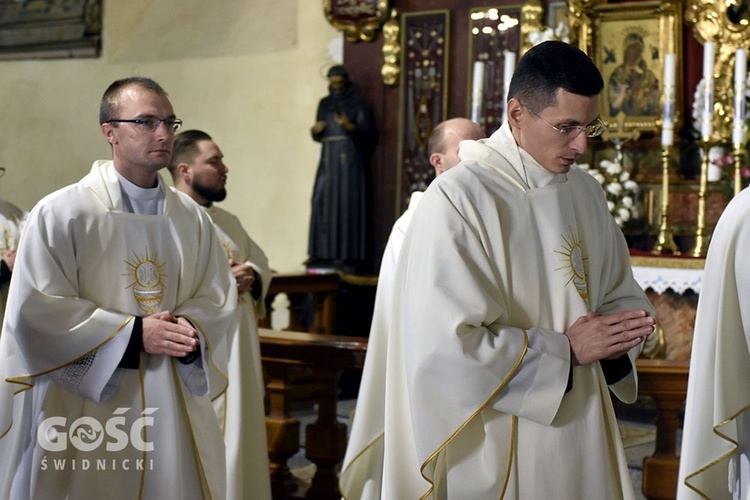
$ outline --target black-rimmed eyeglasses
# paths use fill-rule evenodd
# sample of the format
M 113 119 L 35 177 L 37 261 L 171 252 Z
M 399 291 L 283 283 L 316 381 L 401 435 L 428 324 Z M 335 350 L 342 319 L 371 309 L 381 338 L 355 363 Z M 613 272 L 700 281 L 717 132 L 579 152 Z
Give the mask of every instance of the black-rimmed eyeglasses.
M 605 131 L 606 126 L 602 120 L 598 117 L 590 124 L 586 126 L 571 125 L 555 126 L 550 123 L 528 107 L 524 105 L 528 111 L 565 137 L 570 140 L 574 139 L 580 135 L 585 130 L 587 137 L 592 138 L 600 136 Z
M 106 123 L 133 123 L 148 131 L 155 131 L 162 122 L 171 131 L 175 132 L 182 126 L 182 119 L 172 118 L 159 119 L 155 118 L 139 118 L 137 119 L 112 119 L 107 121 Z

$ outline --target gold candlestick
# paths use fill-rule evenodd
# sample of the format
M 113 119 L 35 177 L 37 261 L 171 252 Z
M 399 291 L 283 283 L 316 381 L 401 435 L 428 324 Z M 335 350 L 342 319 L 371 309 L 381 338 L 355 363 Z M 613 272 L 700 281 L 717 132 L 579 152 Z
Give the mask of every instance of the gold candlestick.
M 698 214 L 695 245 L 691 253 L 695 257 L 702 257 L 706 255 L 708 244 L 708 236 L 706 233 L 706 209 L 707 187 L 707 181 L 709 158 L 709 151 L 711 146 L 710 141 L 707 137 L 703 137 L 702 154 L 699 191 L 698 198 Z
M 680 251 L 674 240 L 672 231 L 668 224 L 669 198 L 669 156 L 670 146 L 664 145 L 662 148 L 662 183 L 660 213 L 660 229 L 657 241 L 652 251 L 653 254 L 660 254 L 669 251 L 675 255 L 680 255 Z
M 734 196 L 737 196 L 740 192 L 742 188 L 741 166 L 745 153 L 745 149 L 743 143 L 734 143 L 733 148 L 734 170 Z

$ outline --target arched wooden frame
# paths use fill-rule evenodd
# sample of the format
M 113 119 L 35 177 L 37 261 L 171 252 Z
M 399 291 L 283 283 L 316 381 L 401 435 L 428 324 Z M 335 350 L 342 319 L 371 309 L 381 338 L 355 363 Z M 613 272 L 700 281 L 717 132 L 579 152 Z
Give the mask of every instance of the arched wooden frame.
M 325 17 L 333 27 L 343 32 L 347 40 L 351 42 L 365 41 L 370 42 L 375 38 L 375 33 L 389 18 L 390 11 L 388 0 L 324 0 L 323 4 Z

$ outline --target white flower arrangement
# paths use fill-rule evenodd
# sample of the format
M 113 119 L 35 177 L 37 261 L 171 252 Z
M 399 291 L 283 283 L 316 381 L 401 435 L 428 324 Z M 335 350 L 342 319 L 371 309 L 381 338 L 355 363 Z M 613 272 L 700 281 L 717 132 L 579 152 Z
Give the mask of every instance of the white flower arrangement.
M 608 160 L 601 160 L 599 168 L 592 168 L 587 164 L 578 164 L 581 168 L 594 177 L 602 186 L 605 192 L 608 208 L 618 226 L 622 228 L 627 222 L 641 218 L 641 211 L 638 201 L 639 185 L 630 178 L 630 173 L 624 169 L 620 163 Z
M 569 34 L 569 27 L 564 23 L 562 22 L 558 24 L 557 28 L 548 27 L 544 26 L 540 29 L 532 31 L 528 35 L 529 42 L 534 46 L 545 41 L 552 40 L 558 40 L 566 43 L 570 43 Z

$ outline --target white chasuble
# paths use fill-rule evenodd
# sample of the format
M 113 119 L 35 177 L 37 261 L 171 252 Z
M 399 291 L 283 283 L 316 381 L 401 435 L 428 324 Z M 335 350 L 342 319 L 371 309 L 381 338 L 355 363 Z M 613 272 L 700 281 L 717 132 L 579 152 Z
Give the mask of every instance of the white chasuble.
M 342 466 L 341 490 L 348 492 L 349 467 L 355 460 L 359 477 L 368 477 L 367 481 L 352 498 L 379 498 L 380 482 L 382 477 L 385 415 L 385 380 L 387 368 L 387 350 L 394 289 L 393 282 L 401 247 L 412 217 L 424 192 L 414 191 L 411 196 L 407 210 L 397 219 L 393 226 L 384 251 L 379 272 L 371 326 L 368 339 L 367 352 L 354 415 L 351 426 L 345 457 Z
M 750 418 L 750 392 L 747 387 L 750 376 L 750 250 L 750 191 L 744 189 L 726 208 L 716 226 L 707 253 L 703 283 L 698 303 L 693 339 L 681 450 L 677 498 L 744 499 L 750 498 L 750 475 L 748 471 L 748 455 L 750 451 L 750 430 L 747 423 Z
M 259 273 L 262 285 L 262 292 L 257 302 L 248 292 L 238 295 L 238 326 L 230 330 L 225 339 L 228 356 L 228 374 L 229 382 L 227 390 L 214 400 L 214 406 L 223 428 L 227 460 L 227 499 L 245 499 L 262 500 L 271 498 L 268 451 L 266 434 L 264 397 L 265 389 L 260 354 L 257 320 L 265 315 L 265 297 L 272 278 L 267 258 L 262 250 L 249 236 L 236 216 L 214 205 L 206 210 L 215 224 L 216 230 L 227 259 L 249 264 Z
M 610 397 L 600 363 L 572 368 L 572 389 L 565 393 L 571 364 L 569 343 L 562 332 L 590 310 L 600 314 L 635 308 L 653 310 L 631 273 L 627 244 L 607 209 L 601 185 L 575 165 L 566 176 L 530 190 L 513 165 L 522 166 L 520 153 L 506 125 L 485 142 L 461 143 L 461 164 L 438 177 L 425 192 L 405 238 L 394 283 L 393 314 L 387 343 L 388 359 L 385 386 L 385 420 L 382 450 L 375 445 L 362 451 L 342 474 L 341 485 L 345 498 L 598 499 L 633 498 L 633 491 Z M 631 350 L 632 373 L 610 388 L 621 399 L 631 402 L 637 397 L 634 360 L 640 349 Z M 380 471 L 370 450 L 383 453 Z
M 90 174 L 78 183 L 47 196 L 31 212 L 21 240 L 0 346 L 2 378 L 0 384 L 0 497 L 25 498 L 180 498 L 184 499 L 225 498 L 225 465 L 223 442 L 209 396 L 226 389 L 226 355 L 216 349 L 235 317 L 236 290 L 223 252 L 209 218 L 186 196 L 165 187 L 164 215 L 141 215 L 122 212 L 122 195 L 112 162 L 95 162 Z M 200 334 L 201 358 L 190 365 L 181 365 L 174 357 L 141 353 L 139 369 L 118 368 L 136 316 L 146 316 L 160 310 L 189 320 Z

